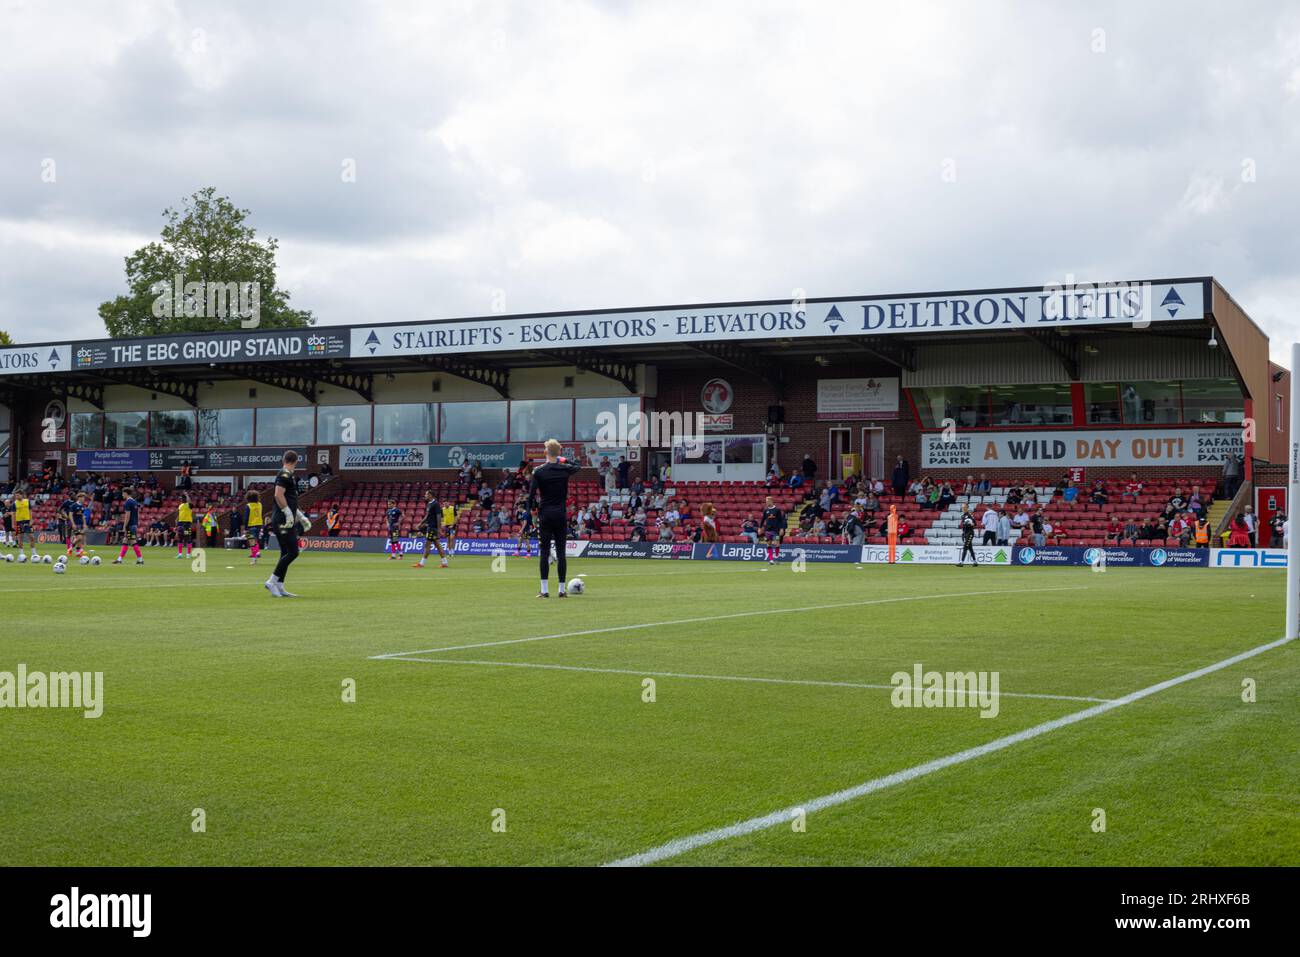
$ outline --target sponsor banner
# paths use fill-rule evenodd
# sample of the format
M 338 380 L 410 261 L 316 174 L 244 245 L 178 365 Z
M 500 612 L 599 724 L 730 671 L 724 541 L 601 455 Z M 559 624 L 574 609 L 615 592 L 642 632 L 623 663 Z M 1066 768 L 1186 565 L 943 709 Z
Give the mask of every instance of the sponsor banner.
M 895 564 L 957 564 L 961 549 L 956 545 L 899 545 L 896 549 Z M 983 565 L 996 565 L 1007 566 L 1011 564 L 1013 549 L 1009 546 L 974 546 L 977 563 Z M 867 545 L 860 548 L 860 562 L 874 564 L 888 563 L 888 547 L 884 545 Z
M 514 469 L 525 457 L 523 443 L 503 443 L 501 444 L 473 444 L 437 445 L 429 447 L 430 455 L 428 467 L 438 469 L 458 469 L 465 460 L 479 464 L 486 469 Z
M 843 379 L 817 379 L 817 419 L 822 420 L 867 419 L 896 419 L 899 413 L 899 378 L 847 378 Z
M 921 465 L 922 469 L 949 467 L 976 469 L 990 467 L 1118 466 L 1123 467 L 1162 466 L 1221 466 L 1227 455 L 1243 455 L 1242 431 L 1239 426 L 1153 429 L 1095 430 L 1059 430 L 996 432 L 964 432 L 959 429 L 953 441 L 945 441 L 943 433 L 922 434 Z
M 1209 562 L 1209 549 L 1203 549 L 1154 547 L 1150 548 L 1128 547 L 1111 548 L 1089 547 L 1015 546 L 1012 563 L 1021 565 L 1088 566 L 1096 565 L 1104 551 L 1106 567 L 1138 566 L 1147 567 L 1203 567 Z
M 456 538 L 452 554 L 478 556 L 495 556 L 502 554 L 513 557 L 517 543 L 517 538 L 499 539 Z M 581 540 L 566 540 L 566 556 L 572 559 L 582 555 L 588 542 Z M 526 543 L 528 553 L 521 552 L 519 557 L 537 558 L 539 554 L 539 543 L 535 538 Z M 413 550 L 423 552 L 423 538 L 413 540 L 419 543 Z
M 1269 568 L 1284 569 L 1288 567 L 1288 555 L 1286 549 L 1258 548 L 1221 548 L 1212 550 L 1209 565 L 1216 568 Z
M 86 471 L 177 471 L 187 463 L 195 470 L 225 470 L 229 471 L 279 469 L 285 449 L 277 447 L 265 448 L 211 448 L 121 449 L 81 450 L 75 453 L 67 453 L 68 467 Z
M 734 427 L 734 415 L 729 413 L 721 414 L 706 414 L 701 415 L 698 421 L 703 432 L 731 432 Z
M 149 450 L 137 449 L 109 449 L 87 450 L 82 449 L 77 454 L 76 465 L 79 471 L 134 471 L 149 470 Z
M 348 356 L 350 339 L 346 329 L 323 328 L 194 334 L 135 339 L 83 341 L 74 344 L 71 367 L 75 370 L 224 362 L 253 362 L 341 358 Z
M 339 452 L 341 470 L 416 469 L 426 469 L 430 467 L 431 453 L 431 445 L 367 445 L 365 446 L 341 446 Z
M 588 541 L 581 555 L 586 558 L 638 558 L 661 559 L 692 559 L 694 546 L 688 542 L 628 542 Z
M 30 374 L 68 371 L 71 367 L 72 346 L 68 344 L 47 345 L 36 346 L 18 346 L 0 349 L 0 374 Z
M 1205 284 L 1201 282 L 1159 283 L 1135 282 L 1074 285 L 968 293 L 853 299 L 720 304 L 663 309 L 430 322 L 388 326 L 358 326 L 350 328 L 352 356 L 393 356 L 467 353 L 699 341 L 736 341 L 787 338 L 940 333 L 955 331 L 1047 329 L 1091 325 L 1119 324 L 1143 326 L 1151 322 L 1199 319 L 1205 316 Z
M 816 562 L 858 562 L 860 555 L 860 547 L 816 544 L 787 544 L 782 546 L 779 561 L 788 563 L 800 559 Z M 735 543 L 696 544 L 693 547 L 693 557 L 697 559 L 749 561 L 764 562 L 768 558 L 763 544 Z

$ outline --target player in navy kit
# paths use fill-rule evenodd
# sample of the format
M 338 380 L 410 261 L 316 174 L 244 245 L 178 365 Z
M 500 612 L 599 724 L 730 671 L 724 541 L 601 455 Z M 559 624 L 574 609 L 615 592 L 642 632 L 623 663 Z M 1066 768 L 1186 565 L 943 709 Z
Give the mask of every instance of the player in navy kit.
M 534 510 L 526 505 L 517 516 L 520 522 L 519 533 L 514 554 L 517 556 L 521 554 L 527 555 L 530 540 L 536 534 Z
M 128 548 L 133 549 L 136 559 L 135 564 L 140 565 L 144 563 L 137 537 L 138 533 L 140 506 L 136 498 L 134 489 L 128 489 L 122 505 L 122 546 L 118 557 L 114 559 L 113 564 L 122 564 Z
M 402 515 L 401 509 L 396 506 L 396 501 L 390 498 L 385 515 L 387 524 L 388 536 L 389 560 L 398 560 L 401 556 L 400 533 L 400 526 Z
M 786 530 L 787 522 L 785 513 L 774 504 L 774 499 L 769 495 L 766 499 L 761 521 L 762 532 L 765 543 L 766 555 L 768 564 L 775 564 L 780 558 L 781 541 Z
M 429 555 L 431 546 L 435 546 L 440 556 L 440 567 L 448 568 L 448 560 L 439 536 L 439 531 L 441 519 L 441 506 L 433 490 L 429 489 L 425 491 L 426 507 L 423 519 L 417 530 L 423 533 L 425 537 L 425 542 L 422 556 L 414 567 L 423 568 Z

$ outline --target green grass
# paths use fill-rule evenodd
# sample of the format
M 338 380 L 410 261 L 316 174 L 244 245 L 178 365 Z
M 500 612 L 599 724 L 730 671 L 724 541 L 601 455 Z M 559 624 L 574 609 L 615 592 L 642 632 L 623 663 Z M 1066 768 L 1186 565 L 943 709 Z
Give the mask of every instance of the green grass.
M 810 566 L 805 574 L 731 562 L 574 561 L 570 571 L 588 574 L 587 596 L 537 602 L 534 562 L 455 558 L 451 570 L 418 570 L 374 556 L 306 554 L 289 577 L 301 600 L 273 601 L 260 586 L 269 569 L 214 551 L 203 574 L 155 549 L 144 567 L 73 567 L 68 574 L 0 564 L 0 670 L 104 671 L 106 707 L 97 721 L 67 710 L 0 710 L 0 845 L 5 863 L 34 865 L 599 864 L 855 785 L 1089 707 L 1089 702 L 1005 696 L 995 719 L 968 708 L 896 709 L 886 689 L 657 677 L 655 703 L 641 700 L 645 672 L 883 684 L 918 661 L 928 670 L 998 671 L 1003 692 L 1115 698 L 1280 637 L 1283 574 L 1251 570 L 987 568 Z M 674 857 L 670 864 L 986 864 L 1209 865 L 1300 864 L 1298 650 L 1290 644 L 1099 716 L 808 817 L 805 834 L 783 825 Z M 421 655 L 441 661 L 374 660 L 381 654 L 694 618 L 714 619 Z M 629 674 L 464 664 L 467 660 L 608 669 Z M 191 832 L 192 809 L 205 809 L 207 833 Z M 1240 700 L 1245 677 L 1257 681 L 1257 702 Z M 343 680 L 356 680 L 357 702 L 342 702 Z M 1107 814 L 1106 832 L 1092 832 L 1094 807 Z M 492 831 L 495 808 L 505 809 L 506 833 Z

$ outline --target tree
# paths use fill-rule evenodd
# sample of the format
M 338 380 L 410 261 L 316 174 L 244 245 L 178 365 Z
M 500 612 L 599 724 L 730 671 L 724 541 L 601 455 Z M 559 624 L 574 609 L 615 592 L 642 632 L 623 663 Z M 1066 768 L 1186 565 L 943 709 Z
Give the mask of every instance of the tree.
M 0 346 L 13 346 L 14 341 L 9 333 L 4 330 L 0 330 Z
M 180 209 L 166 208 L 160 241 L 152 242 L 125 258 L 128 292 L 101 304 L 98 311 L 110 337 L 119 338 L 158 334 L 266 328 L 306 327 L 315 323 L 310 311 L 289 308 L 290 294 L 276 286 L 276 253 L 279 242 L 271 236 L 259 242 L 254 228 L 247 224 L 249 210 L 237 208 L 227 197 L 217 196 L 214 187 L 207 187 L 184 199 Z

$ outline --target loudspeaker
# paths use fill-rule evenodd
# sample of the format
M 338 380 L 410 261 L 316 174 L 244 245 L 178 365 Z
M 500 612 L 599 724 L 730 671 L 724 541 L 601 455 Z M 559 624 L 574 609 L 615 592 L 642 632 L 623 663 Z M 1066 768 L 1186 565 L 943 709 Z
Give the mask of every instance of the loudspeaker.
M 769 424 L 784 424 L 785 420 L 785 408 L 781 405 L 773 405 L 768 407 L 767 414 L 767 420 Z

